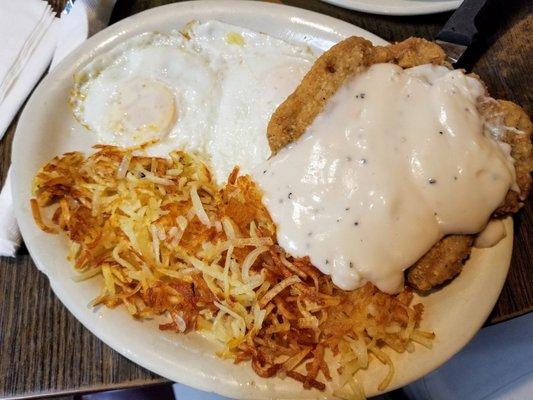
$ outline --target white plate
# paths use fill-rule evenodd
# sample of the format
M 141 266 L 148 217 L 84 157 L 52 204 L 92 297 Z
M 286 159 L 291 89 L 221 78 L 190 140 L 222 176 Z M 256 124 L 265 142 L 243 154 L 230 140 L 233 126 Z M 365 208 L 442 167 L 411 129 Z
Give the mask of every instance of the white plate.
M 345 8 L 353 10 L 376 14 L 391 15 L 419 15 L 436 13 L 453 10 L 459 7 L 463 0 L 322 0 L 322 1 Z
M 93 138 L 73 119 L 67 100 L 74 71 L 96 54 L 104 52 L 126 38 L 148 30 L 166 31 L 180 27 L 194 19 L 202 21 L 216 19 L 267 33 L 291 42 L 308 44 L 320 52 L 349 35 L 360 35 L 382 45 L 383 40 L 350 24 L 322 15 L 290 7 L 259 2 L 217 1 L 199 1 L 169 5 L 143 12 L 114 25 L 90 39 L 64 60 L 55 70 L 43 80 L 29 101 L 19 122 L 13 145 L 13 193 L 16 215 L 26 244 L 38 268 L 48 276 L 53 291 L 81 323 L 108 345 L 129 359 L 162 376 L 202 390 L 211 391 L 234 398 L 264 399 L 275 398 L 323 398 L 324 394 L 314 391 L 305 391 L 295 381 L 275 379 L 264 380 L 256 376 L 248 364 L 236 365 L 213 356 L 214 345 L 196 334 L 182 335 L 158 330 L 155 321 L 141 322 L 134 320 L 121 308 L 92 310 L 86 305 L 98 294 L 101 282 L 96 279 L 77 284 L 70 278 L 75 274 L 66 258 L 66 240 L 60 236 L 45 234 L 39 230 L 32 219 L 29 203 L 32 178 L 38 169 L 55 155 L 74 150 L 89 151 Z M 495 304 L 505 279 L 511 257 L 512 241 L 512 221 L 506 223 L 509 236 L 494 248 L 475 252 L 461 276 L 444 289 L 422 299 L 427 308 L 423 326 L 438 333 L 432 352 L 418 346 L 413 354 L 393 355 L 396 362 L 396 374 L 389 390 L 407 384 L 439 366 L 466 344 L 480 327 Z M 387 371 L 375 361 L 370 370 L 360 376 L 368 395 L 376 394 L 378 383 Z M 76 343 L 72 343 L 72 351 L 76 350 Z

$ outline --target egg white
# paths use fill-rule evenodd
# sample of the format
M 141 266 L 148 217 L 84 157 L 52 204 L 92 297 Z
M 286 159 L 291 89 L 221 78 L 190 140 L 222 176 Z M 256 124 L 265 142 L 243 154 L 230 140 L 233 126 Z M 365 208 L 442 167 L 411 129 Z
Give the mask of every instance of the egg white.
M 125 146 L 129 146 L 157 139 L 164 141 L 170 139 L 172 148 L 201 149 L 204 142 L 203 138 L 212 128 L 213 116 L 216 115 L 216 99 L 219 85 L 217 78 L 205 59 L 190 48 L 189 42 L 180 34 L 145 33 L 127 40 L 106 54 L 96 58 L 79 71 L 75 77 L 75 84 L 71 99 L 74 115 L 86 127 L 97 134 L 100 142 Z
M 256 165 L 266 160 L 271 154 L 266 135 L 268 123 L 273 112 L 297 86 L 312 64 L 314 56 L 307 47 L 291 45 L 286 42 L 268 35 L 216 21 L 211 21 L 193 26 L 190 32 L 191 39 L 202 54 L 205 54 L 210 63 L 222 76 L 219 107 L 214 126 L 214 130 L 208 145 L 208 152 L 217 177 L 220 181 L 227 177 L 235 165 L 239 165 L 243 172 L 250 173 Z

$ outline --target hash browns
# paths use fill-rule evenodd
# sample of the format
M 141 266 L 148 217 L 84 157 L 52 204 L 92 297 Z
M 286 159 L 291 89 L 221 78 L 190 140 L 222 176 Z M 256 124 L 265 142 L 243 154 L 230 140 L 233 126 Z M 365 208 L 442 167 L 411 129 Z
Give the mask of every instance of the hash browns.
M 334 46 L 318 58 L 299 86 L 273 114 L 268 126 L 267 135 L 272 154 L 299 138 L 322 110 L 329 99 L 346 80 L 375 63 L 396 63 L 404 69 L 427 63 L 446 65 L 444 51 L 436 44 L 423 39 L 413 38 L 387 46 L 374 46 L 367 40 L 357 37 L 350 37 Z M 520 193 L 510 189 L 503 203 L 494 213 L 494 217 L 501 217 L 518 211 L 531 190 L 531 173 L 533 169 L 533 159 L 531 139 L 532 127 L 530 119 L 518 105 L 507 101 L 499 100 L 480 104 L 480 112 L 487 118 L 487 123 L 502 126 L 501 139 L 511 146 L 511 154 L 515 160 L 516 180 Z M 451 279 L 461 271 L 464 261 L 469 257 L 473 241 L 473 235 L 449 235 L 440 241 L 406 272 L 407 283 L 418 290 L 429 290 Z
M 260 192 L 248 176 L 239 177 L 235 169 L 224 188 L 217 187 L 209 171 L 199 159 L 182 152 L 172 153 L 169 159 L 135 156 L 131 150 L 99 145 L 95 153 L 87 157 L 77 151 L 54 158 L 39 171 L 34 180 L 34 197 L 31 201 L 35 219 L 42 229 L 50 233 L 62 231 L 70 238 L 70 258 L 81 275 L 75 279 L 102 278 L 102 289 L 91 305 L 124 306 L 134 318 L 162 318 L 160 329 L 178 332 L 200 331 L 223 344 L 219 356 L 231 359 L 236 363 L 250 361 L 253 369 L 261 377 L 284 376 L 299 381 L 307 389 L 325 390 L 327 382 L 334 381 L 338 397 L 355 399 L 360 398 L 361 391 L 354 374 L 376 358 L 389 368 L 378 389 L 384 389 L 392 379 L 395 369 L 388 352 L 414 351 L 414 342 L 430 347 L 433 333 L 418 330 L 423 311 L 422 304 L 411 305 L 413 294 L 408 290 L 394 296 L 383 293 L 370 284 L 351 292 L 342 291 L 333 285 L 331 279 L 312 266 L 308 258 L 292 258 L 274 243 L 275 226 L 261 200 Z M 337 358 L 341 367 L 333 369 L 326 361 L 326 354 Z

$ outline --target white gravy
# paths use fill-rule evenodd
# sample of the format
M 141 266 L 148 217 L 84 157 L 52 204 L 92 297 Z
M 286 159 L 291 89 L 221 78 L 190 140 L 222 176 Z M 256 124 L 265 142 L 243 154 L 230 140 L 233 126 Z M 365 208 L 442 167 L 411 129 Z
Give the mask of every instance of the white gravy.
M 492 247 L 499 243 L 503 239 L 507 236 L 505 226 L 502 220 L 498 219 L 492 219 L 487 225 L 484 230 L 479 233 L 473 245 L 478 248 L 487 248 Z
M 277 227 L 278 243 L 295 257 L 309 256 L 312 263 L 324 273 L 331 275 L 334 283 L 342 289 L 352 290 L 369 281 L 387 293 L 395 293 L 403 288 L 403 271 L 414 263 L 444 235 L 454 233 L 476 233 L 484 228 L 491 214 L 502 202 L 506 193 L 514 184 L 514 168 L 508 146 L 493 139 L 484 128 L 484 123 L 476 107 L 485 94 L 482 83 L 458 70 L 452 71 L 440 66 L 425 65 L 405 70 L 391 64 L 377 64 L 348 81 L 329 100 L 323 110 L 298 141 L 285 148 L 254 171 L 254 177 L 264 191 L 264 201 Z

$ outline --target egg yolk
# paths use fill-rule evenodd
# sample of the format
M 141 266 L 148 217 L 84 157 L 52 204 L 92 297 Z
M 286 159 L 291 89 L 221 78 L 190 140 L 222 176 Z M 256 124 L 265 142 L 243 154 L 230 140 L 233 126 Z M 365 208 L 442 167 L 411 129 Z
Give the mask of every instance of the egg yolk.
M 108 109 L 108 121 L 110 129 L 117 134 L 130 136 L 136 143 L 166 136 L 169 132 L 176 119 L 176 110 L 175 97 L 171 90 L 161 82 L 149 79 L 136 79 L 128 82 L 118 88 Z

